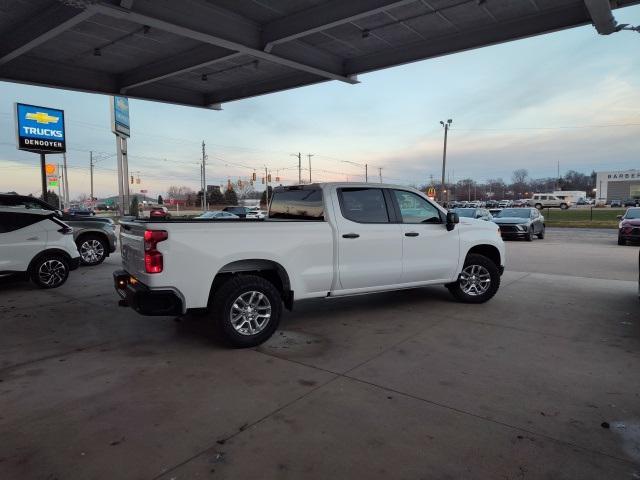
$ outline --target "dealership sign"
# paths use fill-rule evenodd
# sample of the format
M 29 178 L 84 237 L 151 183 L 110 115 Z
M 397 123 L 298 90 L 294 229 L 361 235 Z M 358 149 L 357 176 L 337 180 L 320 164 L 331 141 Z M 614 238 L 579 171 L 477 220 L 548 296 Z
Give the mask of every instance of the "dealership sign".
M 129 106 L 127 97 L 113 96 L 111 104 L 111 114 L 112 132 L 118 135 L 129 138 L 130 134 Z
M 17 103 L 15 104 L 16 124 L 16 129 L 18 145 L 18 149 L 38 153 L 62 153 L 66 152 L 65 132 L 64 121 L 64 111 L 62 110 Z

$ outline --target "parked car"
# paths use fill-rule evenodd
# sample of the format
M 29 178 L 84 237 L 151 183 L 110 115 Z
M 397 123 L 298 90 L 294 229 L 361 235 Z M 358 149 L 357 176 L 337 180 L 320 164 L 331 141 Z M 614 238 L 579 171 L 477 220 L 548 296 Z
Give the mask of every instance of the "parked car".
M 95 215 L 95 211 L 91 208 L 82 206 L 72 206 L 63 212 L 67 215 L 71 217 L 80 216 L 86 217 Z
M 149 211 L 149 218 L 154 219 L 167 219 L 171 218 L 171 215 L 167 207 L 161 206 L 154 206 L 156 207 L 151 207 Z
M 640 204 L 639 205 L 639 200 L 634 198 L 629 198 L 625 200 L 623 204 L 624 207 L 638 207 Z
M 29 279 L 40 288 L 56 288 L 64 284 L 69 276 L 69 272 L 77 268 L 80 261 L 80 257 L 73 239 L 73 229 L 58 218 L 54 213 L 40 209 L 31 210 L 0 206 L 0 277 L 9 276 L 21 277 L 25 279 Z
M 259 209 L 249 209 L 246 216 L 247 219 L 262 219 L 266 218 L 266 212 Z
M 14 194 L 0 194 L 0 206 L 21 210 L 38 211 L 42 213 L 52 214 L 73 228 L 73 237 L 81 257 L 81 264 L 88 266 L 98 265 L 104 261 L 111 253 L 115 252 L 117 244 L 116 226 L 112 219 L 106 217 L 86 216 L 70 216 L 38 198 Z
M 505 248 L 494 223 L 459 217 L 455 212 L 448 212 L 417 190 L 408 187 L 365 183 L 328 183 L 274 188 L 268 219 L 262 222 L 224 223 L 195 229 L 189 221 L 154 223 L 153 219 L 121 222 L 123 269 L 114 273 L 115 288 L 122 298 L 121 302 L 146 315 L 179 315 L 193 309 L 205 309 L 223 338 L 236 347 L 254 346 L 267 340 L 278 327 L 283 305 L 291 310 L 294 300 L 345 296 L 437 284 L 445 285 L 459 302 L 484 303 L 497 293 L 504 266 Z
M 636 242 L 640 241 L 640 208 L 635 207 L 627 209 L 624 215 L 619 215 L 618 218 L 620 220 L 618 228 L 618 245 L 626 245 L 628 241 Z
M 489 209 L 494 208 L 498 208 L 499 206 L 499 202 L 495 200 L 487 200 L 485 203 L 485 207 Z
M 207 211 L 202 214 L 193 218 L 198 219 L 207 219 L 228 220 L 236 220 L 240 218 L 238 216 L 228 212 L 222 211 Z
M 622 207 L 622 203 L 621 201 L 617 199 L 614 199 L 610 201 L 609 204 L 611 208 L 620 208 Z
M 534 235 L 541 239 L 545 237 L 545 228 L 544 217 L 537 208 L 511 208 L 503 209 L 493 220 L 499 227 L 502 238 L 523 238 L 528 241 L 532 241 Z
M 530 207 L 531 205 L 529 200 L 527 199 L 520 199 L 512 202 L 512 207 L 520 208 L 525 207 Z
M 560 208 L 564 210 L 569 208 L 571 206 L 571 202 L 560 198 L 555 195 L 551 194 L 538 194 L 533 195 L 529 202 L 531 206 L 533 206 L 539 210 L 543 208 Z
M 472 218 L 488 221 L 491 221 L 493 218 L 491 214 L 488 209 L 482 208 L 458 208 L 451 210 L 457 213 L 459 217 Z
M 241 206 L 228 206 L 223 209 L 223 211 L 231 213 L 241 218 L 246 218 L 249 211 L 249 207 Z
M 498 206 L 500 208 L 507 208 L 512 206 L 513 205 L 513 201 L 504 199 L 506 200 L 503 200 L 499 201 Z

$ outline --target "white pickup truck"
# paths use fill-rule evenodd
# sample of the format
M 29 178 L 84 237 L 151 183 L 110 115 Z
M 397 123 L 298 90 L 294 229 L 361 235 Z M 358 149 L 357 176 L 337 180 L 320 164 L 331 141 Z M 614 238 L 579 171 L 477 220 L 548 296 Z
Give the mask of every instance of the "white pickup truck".
M 494 296 L 498 289 L 505 262 L 505 247 L 495 223 L 466 218 L 460 220 L 455 213 L 446 211 L 415 189 L 394 185 L 363 183 L 326 183 L 276 188 L 273 193 L 268 218 L 264 220 L 138 220 L 121 222 L 121 244 L 123 269 L 114 273 L 115 288 L 122 298 L 120 305 L 130 306 L 143 315 L 179 315 L 191 310 L 205 309 L 224 339 L 236 347 L 254 346 L 267 340 L 277 329 L 283 306 L 291 310 L 294 300 L 324 297 L 328 298 L 441 284 L 446 286 L 459 301 L 481 304 Z

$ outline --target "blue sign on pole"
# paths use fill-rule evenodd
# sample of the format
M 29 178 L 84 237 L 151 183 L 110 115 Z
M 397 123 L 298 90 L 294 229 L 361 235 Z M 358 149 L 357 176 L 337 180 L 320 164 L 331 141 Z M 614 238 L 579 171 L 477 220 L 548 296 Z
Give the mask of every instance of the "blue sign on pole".
M 129 104 L 127 97 L 114 96 L 112 99 L 111 109 L 112 117 L 112 130 L 114 134 L 129 138 L 130 134 Z
M 66 152 L 64 114 L 63 110 L 24 104 L 17 102 L 15 111 L 16 117 L 16 129 L 18 144 L 18 149 L 39 153 L 62 153 Z

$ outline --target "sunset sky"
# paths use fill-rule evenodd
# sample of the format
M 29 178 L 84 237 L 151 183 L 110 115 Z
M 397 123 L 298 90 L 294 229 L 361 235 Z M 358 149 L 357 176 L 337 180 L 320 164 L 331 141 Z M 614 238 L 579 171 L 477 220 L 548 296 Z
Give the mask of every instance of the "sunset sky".
M 453 181 L 470 176 L 479 182 L 499 176 L 508 181 L 514 168 L 527 168 L 533 177 L 554 177 L 559 160 L 561 172 L 572 168 L 583 172 L 640 167 L 640 34 L 623 31 L 604 38 L 588 26 L 434 59 L 363 75 L 358 86 L 331 82 L 222 105 L 222 112 L 131 99 L 130 172 L 139 172 L 142 189 L 148 189 L 151 195 L 164 194 L 169 184 L 199 188 L 199 163 L 202 139 L 206 142 L 209 156 L 208 183 L 221 183 L 264 170 L 265 165 L 287 183 L 297 181 L 297 160 L 291 154 L 300 152 L 313 155 L 313 180 L 363 180 L 364 168 L 354 164 L 369 164 L 369 174 L 375 181 L 381 166 L 384 181 L 405 184 L 428 184 L 430 175 L 439 178 L 442 152 L 442 129 L 438 121 L 453 118 L 448 154 L 449 172 Z M 65 109 L 71 198 L 89 191 L 89 151 L 93 150 L 98 158 L 95 181 L 97 196 L 117 194 L 114 134 L 110 131 L 109 97 L 0 82 L 0 191 L 16 190 L 21 193 L 39 193 L 38 156 L 16 150 L 13 105 L 14 101 Z M 615 11 L 619 23 L 640 24 L 640 6 Z M 51 155 L 50 162 L 62 162 L 61 155 Z

